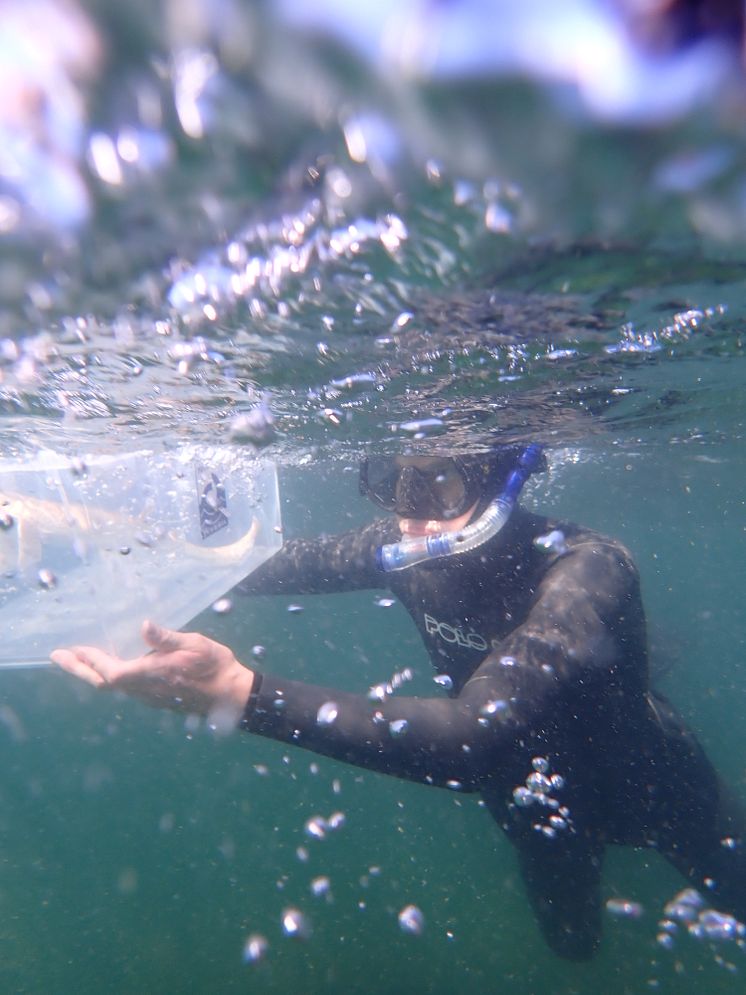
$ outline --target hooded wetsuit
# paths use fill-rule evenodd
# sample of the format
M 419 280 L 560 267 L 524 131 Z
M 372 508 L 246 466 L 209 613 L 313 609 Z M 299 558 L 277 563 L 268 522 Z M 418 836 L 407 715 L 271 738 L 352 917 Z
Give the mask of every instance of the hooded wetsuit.
M 500 534 L 474 551 L 384 575 L 374 565 L 377 547 L 400 538 L 395 521 L 378 521 L 357 532 L 324 539 L 292 541 L 239 587 L 246 593 L 322 594 L 388 586 L 408 611 L 419 630 L 437 673 L 449 677 L 453 687 L 441 697 L 423 698 L 392 695 L 383 701 L 259 673 L 241 724 L 245 729 L 362 767 L 427 784 L 481 794 L 492 815 L 516 846 L 528 895 L 548 943 L 562 956 L 581 960 L 592 955 L 601 937 L 600 870 L 606 844 L 654 845 L 697 887 L 707 887 L 712 902 L 746 919 L 746 860 L 740 839 L 744 824 L 729 804 L 701 747 L 666 701 L 650 692 L 644 615 L 637 572 L 629 553 L 620 543 L 574 525 L 533 516 L 518 508 Z M 565 535 L 564 547 L 547 554 L 533 540 L 555 528 Z M 333 700 L 338 710 L 333 723 L 317 722 L 320 707 Z

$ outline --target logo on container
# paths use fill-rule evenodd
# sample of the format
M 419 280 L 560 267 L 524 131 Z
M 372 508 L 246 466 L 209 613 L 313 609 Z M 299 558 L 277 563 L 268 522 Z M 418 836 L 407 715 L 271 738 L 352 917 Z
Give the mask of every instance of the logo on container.
M 197 467 L 197 488 L 199 503 L 199 520 L 202 539 L 206 539 L 230 524 L 227 512 L 227 497 L 225 484 L 216 473 L 203 467 Z

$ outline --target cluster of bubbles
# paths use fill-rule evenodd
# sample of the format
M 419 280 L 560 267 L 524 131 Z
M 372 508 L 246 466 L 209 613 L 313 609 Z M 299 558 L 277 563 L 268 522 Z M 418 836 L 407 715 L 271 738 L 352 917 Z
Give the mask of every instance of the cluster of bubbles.
M 664 908 L 664 914 L 658 924 L 657 944 L 665 950 L 673 950 L 680 935 L 688 936 L 698 941 L 707 943 L 714 947 L 730 946 L 742 952 L 746 950 L 746 925 L 729 914 L 721 912 L 709 906 L 702 894 L 694 888 L 686 888 L 677 894 Z M 728 970 L 735 971 L 736 966 L 725 960 L 720 953 L 715 952 L 715 961 Z
M 490 699 L 479 709 L 478 724 L 485 728 L 489 727 L 493 719 L 507 716 L 510 711 L 510 706 L 508 702 L 503 699 Z
M 368 692 L 368 699 L 375 702 L 382 702 L 395 692 L 404 684 L 412 681 L 414 674 L 411 668 L 407 667 L 396 673 L 386 682 L 375 685 L 370 688 Z
M 338 811 L 333 813 L 327 818 L 317 815 L 310 817 L 306 822 L 304 828 L 306 835 L 313 839 L 325 839 L 329 832 L 333 832 L 344 826 L 346 818 L 343 812 Z
M 313 931 L 311 921 L 305 913 L 295 906 L 288 906 L 281 911 L 280 926 L 283 936 L 292 939 L 309 940 Z M 425 929 L 425 918 L 420 908 L 414 904 L 406 904 L 398 913 L 397 920 L 399 928 L 403 933 L 414 936 L 421 936 Z M 253 932 L 246 939 L 243 949 L 243 960 L 245 964 L 257 964 L 265 958 L 270 947 L 267 937 L 261 933 Z M 329 898 L 330 890 L 329 878 L 325 876 L 317 876 L 311 883 L 311 891 L 314 896 Z M 379 869 L 371 867 L 371 873 L 377 874 Z M 368 881 L 366 877 L 360 881 Z
M 700 309 L 690 309 L 675 314 L 670 322 L 659 328 L 639 330 L 631 323 L 622 324 L 620 341 L 604 345 L 604 352 L 609 355 L 624 353 L 657 353 L 669 342 L 681 342 L 689 339 L 698 332 L 701 326 L 711 319 L 719 317 L 727 313 L 724 304 Z
M 279 231 L 273 231 L 265 225 L 251 227 L 222 251 L 213 250 L 194 266 L 181 273 L 172 284 L 168 297 L 170 306 L 184 317 L 214 321 L 218 316 L 216 305 L 234 304 L 243 298 L 251 301 L 252 295 L 278 295 L 285 281 L 304 273 L 315 264 L 326 264 L 338 258 L 357 255 L 367 243 L 378 243 L 391 254 L 395 254 L 408 236 L 405 224 L 398 216 L 391 214 L 377 220 L 357 218 L 346 226 L 330 229 L 321 224 L 322 202 L 312 200 L 294 217 L 286 217 Z M 252 252 L 252 246 L 262 249 L 257 253 Z
M 531 760 L 532 770 L 527 776 L 524 784 L 516 787 L 513 792 L 513 803 L 519 809 L 534 808 L 539 810 L 537 818 L 533 825 L 533 829 L 550 839 L 555 838 L 559 832 L 574 831 L 569 809 L 553 794 L 562 790 L 565 784 L 564 778 L 559 774 L 551 772 L 551 766 L 547 757 L 537 756 Z
M 306 940 L 312 936 L 312 927 L 309 918 L 299 909 L 295 907 L 288 907 L 282 910 L 280 921 L 281 930 L 284 936 L 293 939 Z M 263 934 L 253 933 L 247 937 L 243 949 L 243 961 L 247 964 L 255 964 L 263 960 L 269 949 L 269 942 Z
M 407 719 L 403 718 L 391 720 L 387 720 L 382 711 L 377 710 L 373 713 L 372 720 L 375 725 L 380 725 L 388 722 L 388 729 L 391 737 L 398 738 L 405 735 L 409 730 L 409 723 Z M 384 700 L 382 698 L 373 700 Z

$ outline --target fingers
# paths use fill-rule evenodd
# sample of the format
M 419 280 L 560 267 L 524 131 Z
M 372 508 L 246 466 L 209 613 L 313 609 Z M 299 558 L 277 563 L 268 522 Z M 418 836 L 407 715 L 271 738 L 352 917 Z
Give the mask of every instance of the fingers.
M 152 676 L 152 656 L 144 656 L 126 662 L 94 647 L 78 646 L 68 650 L 55 650 L 49 658 L 62 669 L 84 680 L 94 687 L 116 689 L 125 685 L 130 681 Z
M 75 650 L 55 650 L 50 656 L 51 661 L 63 670 L 95 687 L 99 688 L 106 685 L 106 681 L 89 662 L 84 653 L 77 649 Z

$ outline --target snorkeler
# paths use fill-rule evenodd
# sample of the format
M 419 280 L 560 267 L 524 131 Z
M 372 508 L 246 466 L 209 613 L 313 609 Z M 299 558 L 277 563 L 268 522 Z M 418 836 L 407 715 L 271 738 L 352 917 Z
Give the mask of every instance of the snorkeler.
M 55 663 L 97 687 L 123 690 L 152 705 L 205 715 L 221 710 L 245 730 L 376 771 L 430 785 L 480 794 L 495 820 L 514 844 L 528 897 L 547 942 L 558 955 L 577 960 L 591 958 L 601 938 L 601 871 L 605 847 L 610 843 L 655 848 L 716 905 L 746 920 L 745 825 L 695 738 L 667 702 L 650 689 L 644 616 L 637 572 L 628 551 L 616 541 L 570 523 L 535 516 L 516 505 L 523 482 L 545 464 L 537 446 L 499 446 L 484 454 L 375 458 L 362 463 L 360 491 L 393 516 L 342 536 L 290 542 L 240 586 L 245 593 L 321 594 L 386 586 L 399 598 L 418 628 L 446 696 L 429 698 L 351 694 L 253 671 L 240 663 L 229 649 L 203 636 L 173 632 L 146 622 L 142 632 L 153 653 L 125 663 L 89 646 L 54 652 Z

